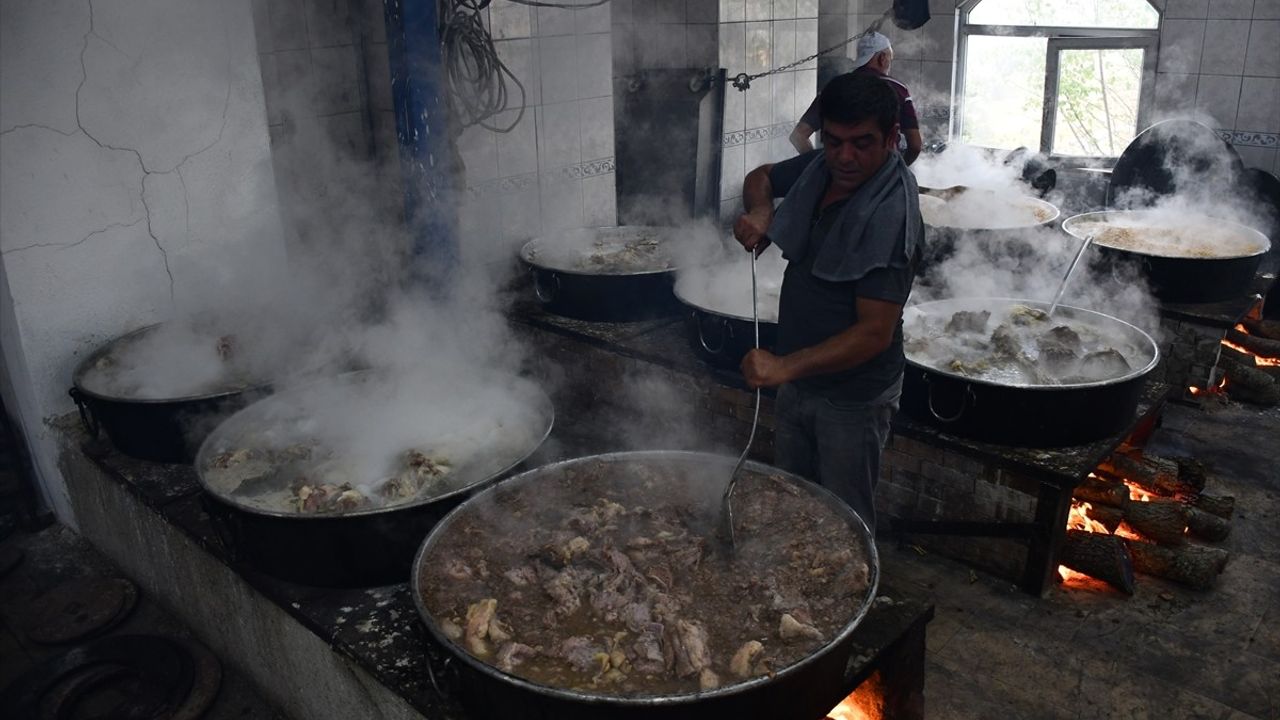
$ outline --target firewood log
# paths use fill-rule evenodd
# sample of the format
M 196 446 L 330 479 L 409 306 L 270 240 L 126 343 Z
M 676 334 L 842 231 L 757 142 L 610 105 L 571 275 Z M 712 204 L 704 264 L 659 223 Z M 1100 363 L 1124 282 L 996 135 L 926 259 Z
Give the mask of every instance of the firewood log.
M 1192 500 L 1192 504 L 1197 508 L 1228 520 L 1232 518 L 1234 512 L 1235 498 L 1232 496 L 1218 496 L 1201 493 Z
M 1173 459 L 1178 466 L 1178 478 L 1181 483 L 1193 488 L 1198 491 L 1203 491 L 1207 483 L 1209 473 L 1208 468 L 1203 462 L 1191 457 L 1174 457 Z
M 1185 534 L 1187 526 L 1187 507 L 1180 501 L 1163 498 L 1155 498 L 1149 501 L 1128 501 L 1124 506 L 1124 520 L 1133 530 L 1154 541 L 1165 544 L 1175 545 L 1185 542 Z
M 1194 506 L 1188 506 L 1187 511 L 1187 527 L 1194 536 L 1210 541 L 1217 542 L 1225 539 L 1230 535 L 1231 524 L 1228 520 Z
M 1280 340 L 1280 321 L 1261 319 L 1263 320 L 1245 320 L 1243 323 L 1249 331 L 1255 335 L 1274 340 Z
M 1176 461 L 1150 455 L 1137 458 L 1121 454 L 1113 454 L 1094 471 L 1102 478 L 1126 479 L 1153 494 L 1170 497 L 1181 495 L 1193 495 L 1198 489 L 1180 480 L 1180 469 Z
M 1262 406 L 1272 406 L 1280 403 L 1280 382 L 1265 372 L 1236 360 L 1233 356 L 1240 354 L 1225 347 L 1220 359 L 1220 364 L 1226 369 L 1228 380 L 1227 392 L 1232 399 Z
M 1189 544 L 1178 547 L 1166 547 L 1142 541 L 1125 540 L 1136 572 L 1172 580 L 1202 590 L 1209 589 L 1223 570 L 1229 558 L 1228 552 L 1224 549 Z
M 1114 533 L 1116 529 L 1124 518 L 1124 510 L 1120 507 L 1113 507 L 1102 505 L 1092 505 L 1088 512 L 1088 517 L 1100 523 L 1110 532 Z
M 1130 595 L 1134 593 L 1134 570 L 1129 550 L 1122 539 L 1116 536 L 1069 529 L 1062 550 L 1060 563 L 1069 568 L 1103 581 Z
M 1121 482 L 1092 478 L 1087 478 L 1075 488 L 1073 495 L 1075 498 L 1097 506 L 1101 505 L 1119 507 L 1129 498 L 1129 489 Z
M 1228 340 L 1258 355 L 1269 357 L 1280 357 L 1280 339 L 1272 339 L 1244 333 L 1231 328 L 1227 333 Z

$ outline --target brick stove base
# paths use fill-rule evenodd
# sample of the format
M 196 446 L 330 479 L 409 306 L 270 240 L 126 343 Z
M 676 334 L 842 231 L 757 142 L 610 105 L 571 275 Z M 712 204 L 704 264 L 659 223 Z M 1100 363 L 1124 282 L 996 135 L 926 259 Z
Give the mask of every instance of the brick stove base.
M 1153 374 L 1155 378 L 1174 387 L 1174 397 L 1181 401 L 1197 404 L 1201 401 L 1188 391 L 1189 387 L 1207 388 L 1216 384 L 1221 379 L 1216 373 L 1222 341 L 1227 331 L 1241 321 L 1262 302 L 1259 294 L 1247 294 L 1239 298 L 1217 303 L 1195 304 L 1163 304 L 1160 310 L 1161 324 L 1160 348 L 1163 358 Z

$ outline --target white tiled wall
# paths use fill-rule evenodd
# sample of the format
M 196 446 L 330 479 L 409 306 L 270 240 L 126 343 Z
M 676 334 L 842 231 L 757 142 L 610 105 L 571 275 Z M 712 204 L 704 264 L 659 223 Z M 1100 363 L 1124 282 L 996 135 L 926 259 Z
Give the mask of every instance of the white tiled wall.
M 501 261 L 513 255 L 521 242 L 539 234 L 568 228 L 616 223 L 612 91 L 613 44 L 612 15 L 618 2 L 582 9 L 531 7 L 503 0 L 494 0 L 485 11 L 498 54 L 526 88 L 525 113 L 513 130 L 501 134 L 475 125 L 462 133 L 458 145 L 465 167 L 467 195 L 462 208 L 464 255 L 483 262 Z M 519 104 L 519 91 L 509 86 L 512 110 L 489 123 L 501 127 L 510 125 Z
M 362 220 L 375 223 L 393 220 L 401 215 L 402 208 L 389 83 L 389 73 L 381 3 L 376 0 L 253 0 L 254 30 L 261 70 L 277 185 L 292 228 L 303 244 L 332 226 L 332 218 L 324 217 L 326 211 L 338 212 L 332 195 L 339 187 L 344 197 L 360 194 L 362 199 L 342 204 L 344 220 L 355 222 L 352 209 L 367 213 Z M 358 176 L 361 182 L 352 184 L 351 176 Z
M 1156 93 L 1157 112 L 1164 116 L 1179 115 L 1192 108 L 1212 120 L 1214 128 L 1234 145 L 1247 166 L 1280 173 L 1280 23 L 1280 0 L 1168 0 L 1162 24 Z
M 741 92 L 731 86 L 726 91 L 721 179 L 721 217 L 726 220 L 740 212 L 742 182 L 746 172 L 760 165 L 795 156 L 787 137 L 816 93 L 816 62 L 811 60 L 789 70 L 753 80 L 748 90 Z M 718 48 L 720 65 L 726 69 L 730 78 L 740 73 L 755 74 L 787 64 L 815 53 L 819 43 L 819 2 L 815 0 L 719 0 Z

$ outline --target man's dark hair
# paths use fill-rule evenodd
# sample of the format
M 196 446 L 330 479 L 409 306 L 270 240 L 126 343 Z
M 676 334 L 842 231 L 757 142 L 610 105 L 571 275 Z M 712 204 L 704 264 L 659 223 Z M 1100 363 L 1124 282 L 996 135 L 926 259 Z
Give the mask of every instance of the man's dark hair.
M 824 87 L 819 96 L 819 112 L 822 119 L 844 124 L 856 124 L 873 118 L 884 135 L 888 136 L 899 119 L 900 103 L 896 93 L 885 80 L 870 74 L 854 72 L 839 76 L 833 79 Z

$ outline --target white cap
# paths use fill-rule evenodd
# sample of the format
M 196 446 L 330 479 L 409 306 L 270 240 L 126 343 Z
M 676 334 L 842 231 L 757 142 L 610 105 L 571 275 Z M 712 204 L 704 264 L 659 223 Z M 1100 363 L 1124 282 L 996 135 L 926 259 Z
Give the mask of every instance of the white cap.
M 870 61 L 873 56 L 880 52 L 891 49 L 890 40 L 884 35 L 878 32 L 872 31 L 858 38 L 856 45 L 856 54 L 854 61 L 855 68 L 861 67 Z

